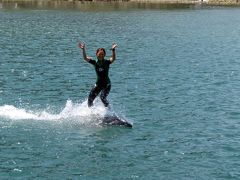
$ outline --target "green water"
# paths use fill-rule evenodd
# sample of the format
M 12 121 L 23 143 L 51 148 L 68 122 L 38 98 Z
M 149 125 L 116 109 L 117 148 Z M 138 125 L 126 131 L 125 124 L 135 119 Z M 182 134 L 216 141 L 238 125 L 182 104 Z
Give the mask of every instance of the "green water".
M 239 179 L 239 161 L 240 94 L 240 57 L 239 53 L 240 39 L 240 10 L 236 8 L 184 9 L 165 10 L 159 9 L 120 9 L 107 11 L 100 9 L 92 11 L 73 9 L 17 9 L 0 9 L 0 163 L 0 179 L 194 179 Z M 112 88 L 109 99 L 113 111 L 133 123 L 133 129 L 118 127 L 103 127 L 98 125 L 93 117 L 105 114 L 106 110 L 99 99 L 96 99 L 93 110 L 87 108 L 86 98 L 95 81 L 94 67 L 83 61 L 80 50 L 77 46 L 77 39 L 86 42 L 88 55 L 94 57 L 97 47 L 111 48 L 112 41 L 118 43 L 116 62 L 111 65 L 110 74 Z M 107 56 L 112 55 L 108 49 Z

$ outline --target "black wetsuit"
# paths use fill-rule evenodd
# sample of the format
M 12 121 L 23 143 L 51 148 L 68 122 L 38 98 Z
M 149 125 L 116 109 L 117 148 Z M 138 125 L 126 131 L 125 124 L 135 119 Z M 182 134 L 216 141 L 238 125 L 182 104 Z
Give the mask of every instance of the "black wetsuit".
M 110 103 L 106 99 L 111 89 L 111 82 L 108 75 L 109 69 L 109 67 L 111 63 L 111 61 L 107 60 L 99 61 L 101 60 L 96 61 L 94 60 L 90 60 L 89 63 L 92 63 L 90 64 L 94 65 L 97 77 L 97 80 L 95 85 L 92 89 L 89 95 L 88 100 L 88 105 L 90 108 L 93 104 L 93 102 L 97 95 L 101 92 L 100 98 L 103 103 L 105 103 L 104 104 L 106 108 L 109 104 Z

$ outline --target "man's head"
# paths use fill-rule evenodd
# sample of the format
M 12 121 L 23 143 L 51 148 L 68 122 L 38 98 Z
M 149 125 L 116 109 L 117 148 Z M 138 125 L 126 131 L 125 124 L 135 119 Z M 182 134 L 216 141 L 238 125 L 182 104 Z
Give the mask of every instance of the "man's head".
M 104 60 L 104 58 L 106 54 L 106 52 L 104 48 L 98 48 L 96 52 L 96 55 L 99 60 Z

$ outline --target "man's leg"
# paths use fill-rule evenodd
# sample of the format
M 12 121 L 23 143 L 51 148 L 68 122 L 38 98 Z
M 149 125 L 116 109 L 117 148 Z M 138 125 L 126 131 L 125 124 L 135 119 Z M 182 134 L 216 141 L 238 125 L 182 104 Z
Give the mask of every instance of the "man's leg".
M 101 89 L 102 88 L 100 88 L 96 85 L 95 85 L 90 92 L 88 99 L 88 107 L 91 107 L 93 104 L 93 102 L 97 95 L 100 93 Z
M 103 103 L 105 107 L 108 107 L 109 103 L 107 99 L 107 97 L 111 89 L 111 85 L 107 85 L 107 87 L 103 89 L 101 93 L 100 98 Z

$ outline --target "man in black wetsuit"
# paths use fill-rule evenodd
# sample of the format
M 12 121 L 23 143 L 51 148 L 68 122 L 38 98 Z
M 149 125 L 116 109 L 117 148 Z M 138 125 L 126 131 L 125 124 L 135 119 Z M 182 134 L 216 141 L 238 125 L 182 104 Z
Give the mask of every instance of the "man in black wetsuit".
M 96 74 L 97 76 L 97 80 L 95 85 L 90 92 L 88 99 L 88 107 L 91 107 L 93 104 L 93 102 L 97 95 L 101 92 L 100 97 L 100 98 L 103 103 L 105 107 L 108 107 L 109 103 L 107 99 L 106 99 L 111 89 L 111 82 L 108 75 L 109 69 L 110 64 L 114 62 L 116 58 L 115 48 L 117 47 L 117 44 L 114 43 L 112 46 L 111 51 L 112 49 L 112 55 L 109 60 L 106 60 L 105 58 L 106 52 L 104 48 L 101 48 L 97 49 L 96 54 L 98 60 L 96 61 L 86 55 L 85 43 L 79 43 L 78 46 L 82 49 L 83 55 L 84 60 L 85 60 L 90 63 L 95 67 Z

